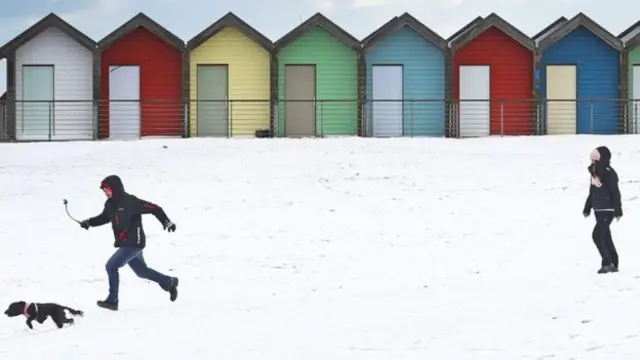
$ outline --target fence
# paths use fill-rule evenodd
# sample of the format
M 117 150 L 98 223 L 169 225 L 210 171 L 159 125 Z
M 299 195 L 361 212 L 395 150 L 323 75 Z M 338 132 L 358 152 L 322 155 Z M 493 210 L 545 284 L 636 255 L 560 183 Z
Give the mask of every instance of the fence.
M 259 100 L 201 100 L 179 101 L 157 100 L 133 101 L 118 100 L 108 101 L 0 101 L 0 141 L 42 141 L 110 139 L 137 139 L 147 137 L 235 137 L 240 136 L 283 137 L 363 136 L 368 137 L 402 137 L 443 136 L 460 138 L 490 136 L 576 134 L 640 134 L 640 100 L 617 99 L 564 100 L 494 99 L 490 100 L 377 100 L 373 101 L 339 100 L 283 100 L 279 101 Z

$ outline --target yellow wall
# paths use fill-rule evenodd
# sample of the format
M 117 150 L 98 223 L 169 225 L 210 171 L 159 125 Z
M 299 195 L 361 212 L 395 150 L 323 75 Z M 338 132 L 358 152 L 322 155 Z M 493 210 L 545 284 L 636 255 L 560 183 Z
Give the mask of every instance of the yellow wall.
M 231 27 L 226 27 L 193 50 L 190 54 L 190 120 L 191 136 L 196 136 L 197 122 L 197 68 L 197 64 L 228 64 L 229 72 L 229 92 L 232 136 L 243 135 L 254 135 L 256 129 L 268 129 L 270 122 L 270 105 L 268 101 L 270 97 L 270 53 L 260 45 L 247 37 L 239 31 Z M 233 100 L 255 100 L 255 102 L 233 102 Z

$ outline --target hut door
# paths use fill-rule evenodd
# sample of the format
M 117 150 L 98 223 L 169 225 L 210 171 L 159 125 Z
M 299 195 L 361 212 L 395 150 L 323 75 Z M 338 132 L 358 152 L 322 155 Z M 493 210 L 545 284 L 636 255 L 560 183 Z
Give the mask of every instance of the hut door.
M 230 136 L 229 128 L 228 76 L 228 65 L 198 64 L 197 67 L 197 136 L 204 137 L 226 137 Z
M 316 136 L 316 69 L 315 65 L 285 65 L 285 130 L 286 136 L 297 137 L 309 137 Z
M 633 75 L 632 93 L 633 99 L 631 111 L 633 121 L 632 126 L 632 132 L 636 134 L 640 133 L 640 65 L 633 65 Z
M 54 102 L 54 65 L 24 65 L 22 68 L 22 102 L 17 103 L 17 111 L 20 115 L 16 132 L 19 140 L 42 140 L 49 139 L 56 133 L 53 122 Z
M 548 65 L 546 68 L 546 86 L 547 114 L 547 134 L 551 135 L 576 134 L 577 130 L 577 111 L 576 107 L 577 89 L 577 69 L 575 65 Z
M 135 139 L 140 137 L 141 124 L 140 107 L 140 66 L 109 66 L 109 138 L 114 140 Z
M 486 65 L 473 65 L 471 66 L 460 66 L 459 71 L 459 115 L 460 137 L 481 137 L 490 135 L 490 66 Z
M 372 126 L 373 136 L 378 137 L 394 137 L 403 136 L 403 65 L 373 65 L 372 70 Z

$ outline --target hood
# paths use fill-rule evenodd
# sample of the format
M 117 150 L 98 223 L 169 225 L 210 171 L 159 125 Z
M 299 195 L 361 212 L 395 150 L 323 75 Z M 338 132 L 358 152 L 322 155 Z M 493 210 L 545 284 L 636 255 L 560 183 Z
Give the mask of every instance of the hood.
M 102 189 L 106 187 L 110 189 L 112 193 L 112 199 L 116 200 L 121 197 L 125 194 L 125 190 L 121 180 L 117 175 L 109 175 L 101 182 L 100 187 Z
M 600 146 L 592 151 L 591 155 L 591 159 L 594 163 L 589 166 L 588 169 L 592 176 L 601 177 L 604 175 L 606 169 L 610 166 L 611 156 L 612 156 L 610 150 L 605 146 Z
M 604 166 L 609 166 L 610 164 L 612 154 L 611 153 L 609 149 L 605 146 L 601 146 L 595 149 L 599 154 L 599 162 Z

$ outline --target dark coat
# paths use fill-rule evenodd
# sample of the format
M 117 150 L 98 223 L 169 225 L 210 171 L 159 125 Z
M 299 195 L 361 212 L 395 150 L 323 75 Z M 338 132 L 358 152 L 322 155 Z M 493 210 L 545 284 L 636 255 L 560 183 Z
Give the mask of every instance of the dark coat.
M 619 180 L 617 173 L 610 164 L 611 154 L 608 148 L 603 146 L 596 149 L 600 154 L 600 159 L 588 167 L 589 172 L 592 180 L 587 198 L 585 204 L 583 214 L 589 214 L 592 208 L 595 212 L 603 211 L 609 211 L 613 212 L 615 217 L 623 216 L 621 196 L 618 184 Z
M 142 214 L 152 214 L 160 221 L 164 228 L 172 224 L 168 217 L 160 206 L 138 198 L 125 192 L 121 179 L 116 175 L 112 175 L 105 178 L 102 182 L 100 188 L 109 187 L 112 192 L 112 197 L 105 202 L 102 213 L 87 220 L 88 226 L 95 227 L 104 225 L 110 222 L 113 230 L 114 238 L 114 248 L 122 247 L 145 248 L 146 244 L 146 238 L 142 222 Z

